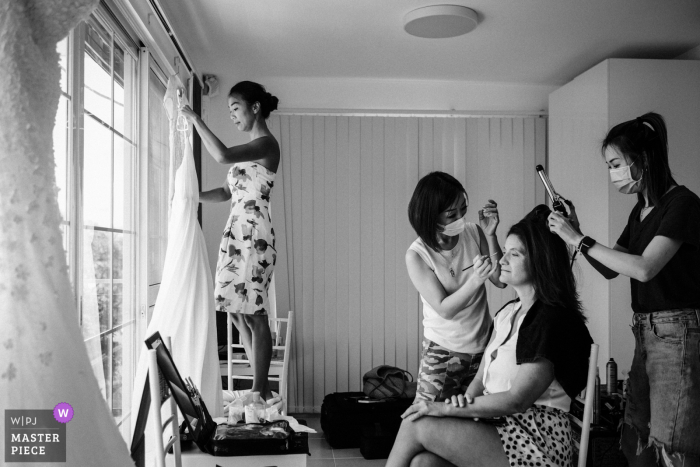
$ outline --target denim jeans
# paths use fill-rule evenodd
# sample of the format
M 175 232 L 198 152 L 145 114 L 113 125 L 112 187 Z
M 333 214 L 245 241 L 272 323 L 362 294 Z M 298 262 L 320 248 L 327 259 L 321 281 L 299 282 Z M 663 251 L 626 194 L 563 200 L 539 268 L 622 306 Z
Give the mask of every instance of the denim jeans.
M 645 313 L 635 313 L 632 327 L 636 343 L 634 357 L 627 385 L 627 402 L 624 422 L 635 429 L 639 440 L 637 453 L 648 446 L 654 446 L 665 459 L 675 456 L 700 456 L 700 310 L 684 309 Z

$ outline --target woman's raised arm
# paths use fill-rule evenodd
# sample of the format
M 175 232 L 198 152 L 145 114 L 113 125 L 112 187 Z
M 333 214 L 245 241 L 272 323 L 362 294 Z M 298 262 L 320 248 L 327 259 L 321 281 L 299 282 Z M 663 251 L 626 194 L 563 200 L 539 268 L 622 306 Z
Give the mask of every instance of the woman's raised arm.
M 259 161 L 268 169 L 276 172 L 280 157 L 280 153 L 279 146 L 275 138 L 267 137 L 263 137 L 257 138 L 245 144 L 230 147 L 226 147 L 221 141 L 208 127 L 198 115 L 188 106 L 184 106 L 179 110 L 185 118 L 195 126 L 207 150 L 218 163 L 225 164 L 231 164 L 240 162 L 255 161 Z
M 415 251 L 408 250 L 405 257 L 409 276 L 414 286 L 420 294 L 440 316 L 446 319 L 451 319 L 469 303 L 491 273 L 497 267 L 497 263 L 486 261 L 478 256 L 474 263 L 474 272 L 466 282 L 456 291 L 449 296 L 433 272 Z

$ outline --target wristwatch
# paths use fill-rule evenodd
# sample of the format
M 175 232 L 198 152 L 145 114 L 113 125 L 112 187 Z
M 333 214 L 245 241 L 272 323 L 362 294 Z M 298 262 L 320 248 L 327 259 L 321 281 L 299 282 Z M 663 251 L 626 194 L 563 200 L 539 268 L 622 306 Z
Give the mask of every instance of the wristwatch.
M 581 254 L 587 254 L 588 249 L 593 246 L 596 242 L 595 240 L 588 236 L 584 236 L 579 243 L 577 249 Z

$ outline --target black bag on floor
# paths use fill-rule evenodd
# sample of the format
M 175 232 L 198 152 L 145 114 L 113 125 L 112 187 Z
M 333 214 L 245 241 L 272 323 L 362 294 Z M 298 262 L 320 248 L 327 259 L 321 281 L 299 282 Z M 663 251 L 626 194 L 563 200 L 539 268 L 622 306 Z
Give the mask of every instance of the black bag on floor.
M 349 392 L 347 393 L 335 393 L 325 396 L 321 410 L 321 426 L 326 439 L 333 449 L 354 448 L 360 447 L 360 440 L 363 427 L 372 427 L 378 422 L 387 433 L 397 434 L 402 420 L 401 416 L 414 400 L 405 398 L 390 400 L 376 400 L 368 398 L 363 392 Z
M 394 443 L 398 432 L 386 430 L 380 422 L 373 425 L 362 428 L 362 433 L 360 441 L 360 452 L 365 459 L 384 459 L 388 458 Z

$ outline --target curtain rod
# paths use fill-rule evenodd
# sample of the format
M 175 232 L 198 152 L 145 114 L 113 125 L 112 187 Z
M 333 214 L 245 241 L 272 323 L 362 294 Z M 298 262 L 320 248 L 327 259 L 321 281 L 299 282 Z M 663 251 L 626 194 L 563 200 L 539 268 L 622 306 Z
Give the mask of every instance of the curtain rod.
M 175 35 L 157 2 L 157 0 L 148 0 L 159 21 L 172 42 L 185 66 L 191 75 L 196 77 L 196 73 L 194 73 L 193 69 L 186 57 L 185 53 Z
M 496 111 L 434 111 L 408 110 L 367 110 L 317 109 L 280 109 L 274 112 L 276 115 L 299 116 L 334 116 L 357 117 L 430 117 L 453 118 L 480 118 L 484 117 L 499 118 L 511 118 L 534 117 L 545 118 L 549 115 L 547 111 L 498 112 Z

